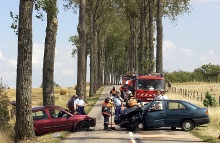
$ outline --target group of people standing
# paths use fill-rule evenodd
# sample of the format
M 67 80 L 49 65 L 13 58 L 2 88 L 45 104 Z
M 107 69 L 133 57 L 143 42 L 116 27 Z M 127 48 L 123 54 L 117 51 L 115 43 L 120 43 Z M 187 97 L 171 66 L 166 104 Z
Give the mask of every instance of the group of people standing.
M 112 109 L 114 106 L 115 112 L 115 116 L 114 120 L 118 120 L 119 119 L 119 115 L 123 106 L 123 101 L 127 102 L 126 103 L 126 107 L 129 108 L 136 106 L 140 106 L 131 91 L 127 91 L 126 94 L 125 99 L 122 98 L 119 91 L 116 90 L 114 86 L 110 92 L 111 96 L 112 97 L 107 97 L 102 104 L 102 114 L 104 118 L 104 130 L 112 130 L 108 127 L 109 121 L 109 117 L 112 116 Z M 87 104 L 85 103 L 83 99 L 83 95 L 73 95 L 67 104 L 67 108 L 69 109 L 72 114 L 85 114 L 85 112 L 84 108 Z M 169 98 L 165 95 L 165 91 L 161 91 L 159 90 L 156 95 L 154 99 L 155 100 L 165 100 Z
M 69 109 L 72 114 L 77 114 L 75 113 L 80 114 L 85 114 L 85 112 L 84 108 L 87 104 L 85 103 L 83 99 L 83 95 L 80 95 L 76 96 L 78 95 L 73 95 L 69 100 L 67 104 L 67 108 Z
M 114 107 L 115 111 L 115 119 L 113 120 L 117 120 L 119 115 L 121 111 L 122 105 L 123 107 L 122 101 L 125 100 L 121 98 L 120 94 L 121 93 L 114 88 L 116 87 L 113 87 L 111 91 L 110 90 L 110 94 L 113 96 L 105 98 L 104 102 L 102 104 L 102 114 L 104 118 L 104 130 L 111 130 L 109 127 L 108 129 L 109 117 L 112 116 L 112 107 Z
M 154 107 L 154 110 L 163 110 L 163 106 L 161 101 L 160 100 L 166 100 L 169 98 L 165 95 L 165 91 L 158 90 L 156 95 L 154 99 L 154 100 L 158 100 L 160 101 L 157 101 Z
M 114 120 L 118 120 L 119 119 L 119 115 L 122 109 L 123 105 L 123 103 L 122 103 L 124 100 L 121 96 L 119 91 L 116 90 L 114 86 L 110 92 L 111 96 L 106 98 L 105 99 L 102 105 L 102 114 L 104 118 L 104 130 L 111 130 L 109 127 L 108 129 L 109 117 L 112 116 L 112 109 L 114 106 L 115 112 L 115 116 Z M 134 97 L 131 91 L 128 91 L 126 94 L 125 100 L 126 102 L 126 107 L 132 107 L 137 105 L 138 104 L 136 99 Z
M 169 98 L 165 95 L 165 91 L 159 90 L 158 89 L 156 96 L 155 95 L 154 100 L 167 100 Z

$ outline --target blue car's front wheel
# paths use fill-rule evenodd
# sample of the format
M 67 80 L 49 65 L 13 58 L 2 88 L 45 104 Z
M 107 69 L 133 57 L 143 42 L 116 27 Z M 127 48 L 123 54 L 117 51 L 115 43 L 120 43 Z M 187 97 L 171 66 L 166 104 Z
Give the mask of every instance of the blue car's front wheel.
M 141 122 L 136 122 L 132 124 L 132 127 L 134 131 L 137 131 L 144 130 L 144 124 Z

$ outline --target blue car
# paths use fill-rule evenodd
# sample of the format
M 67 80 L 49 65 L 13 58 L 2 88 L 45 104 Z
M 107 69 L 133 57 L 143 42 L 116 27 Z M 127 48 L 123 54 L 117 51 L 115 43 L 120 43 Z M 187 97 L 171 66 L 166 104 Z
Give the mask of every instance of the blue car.
M 189 102 L 180 100 L 156 100 L 151 102 L 150 102 L 143 107 L 142 110 L 142 126 L 140 122 L 137 127 L 141 127 L 138 129 L 143 129 L 142 127 L 148 128 L 161 127 L 171 127 L 171 129 L 176 129 L 176 127 L 180 127 L 181 128 L 185 131 L 193 130 L 195 127 L 200 125 L 207 124 L 211 121 L 208 115 L 208 109 L 199 107 Z

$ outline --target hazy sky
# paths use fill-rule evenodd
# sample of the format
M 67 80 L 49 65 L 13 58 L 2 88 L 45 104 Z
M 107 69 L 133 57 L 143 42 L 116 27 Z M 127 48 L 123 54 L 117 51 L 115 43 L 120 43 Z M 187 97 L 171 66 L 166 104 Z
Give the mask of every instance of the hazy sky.
M 186 71 L 192 71 L 196 68 L 200 67 L 204 64 L 212 63 L 213 64 L 220 64 L 220 22 L 220 0 L 191 0 L 191 13 L 179 16 L 178 21 L 172 23 L 167 19 L 163 20 L 164 39 L 163 44 L 164 49 L 163 62 L 163 66 L 164 70 L 169 72 L 181 70 Z M 73 14 L 71 10 L 67 11 L 60 9 L 58 17 L 59 23 L 57 38 L 55 62 L 55 74 L 54 81 L 63 87 L 74 86 L 77 80 L 77 59 L 71 56 L 72 46 L 70 42 L 68 42 L 70 36 L 77 34 L 78 14 Z M 18 14 L 19 0 L 0 0 L 0 60 L 0 78 L 2 78 L 4 83 L 11 87 L 16 88 L 16 74 L 17 52 L 17 37 L 11 28 L 12 19 L 10 17 L 10 11 L 12 11 L 16 14 Z M 46 22 L 37 19 L 33 16 L 33 70 L 32 87 L 39 87 L 42 82 L 43 53 L 44 46 Z M 62 1 L 60 1 L 59 7 L 62 7 Z

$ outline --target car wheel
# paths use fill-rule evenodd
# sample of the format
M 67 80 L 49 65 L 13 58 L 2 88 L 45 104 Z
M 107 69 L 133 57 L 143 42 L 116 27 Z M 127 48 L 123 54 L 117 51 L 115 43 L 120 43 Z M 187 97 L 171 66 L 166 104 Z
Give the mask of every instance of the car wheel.
M 83 122 L 79 122 L 77 125 L 77 131 L 85 131 L 89 130 L 89 124 L 85 121 L 81 121 Z
M 144 126 L 143 123 L 135 122 L 137 123 L 133 123 L 133 130 L 136 131 L 144 130 Z
M 36 136 L 37 136 L 41 135 L 37 133 L 35 129 L 34 131 Z
M 195 128 L 193 127 L 195 127 L 193 122 L 191 121 L 193 120 L 184 120 L 182 123 L 182 129 L 185 131 L 189 131 L 193 129 Z

